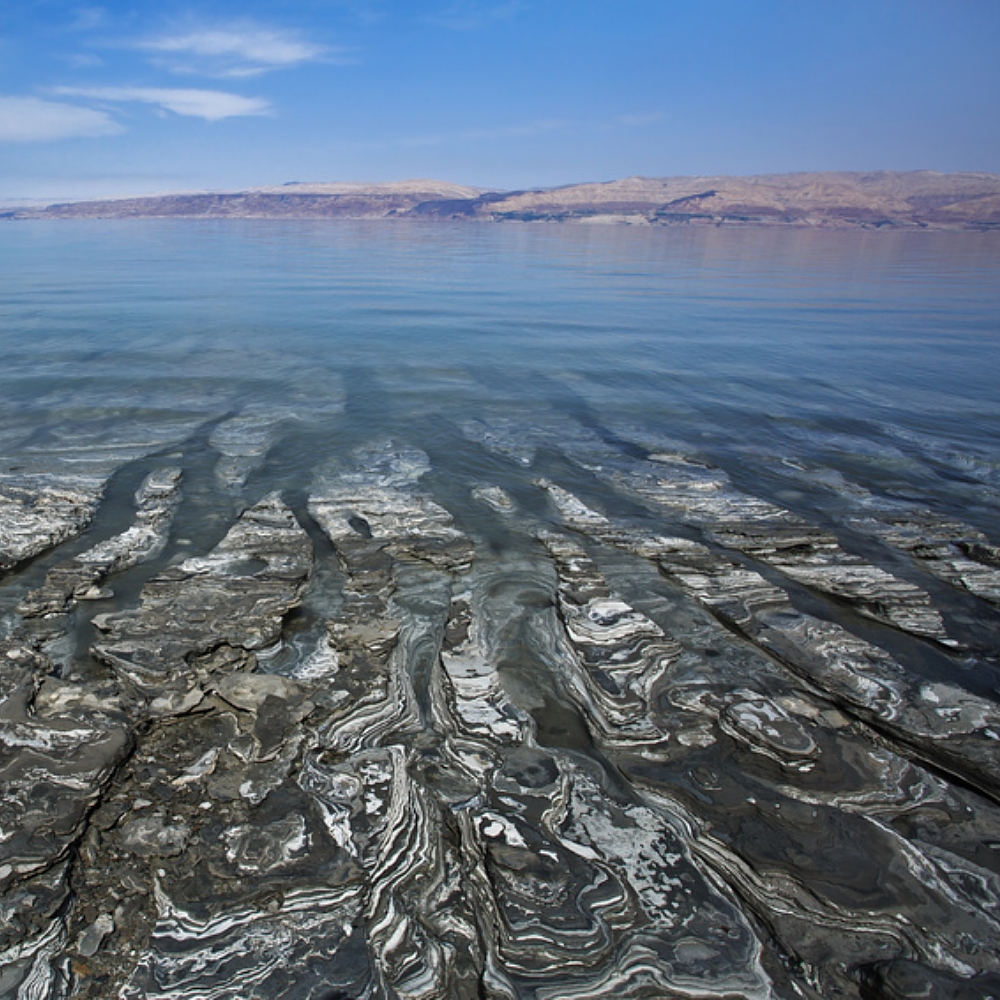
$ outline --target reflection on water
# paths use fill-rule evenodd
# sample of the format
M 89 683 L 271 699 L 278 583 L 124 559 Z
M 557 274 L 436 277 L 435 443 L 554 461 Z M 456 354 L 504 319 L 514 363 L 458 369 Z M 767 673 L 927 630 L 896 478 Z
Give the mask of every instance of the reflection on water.
M 0 674 L 0 695 L 37 692 L 20 726 L 43 727 L 53 755 L 85 724 L 121 734 L 70 779 L 61 758 L 45 765 L 78 795 L 72 808 L 53 791 L 48 819 L 15 805 L 0 827 L 36 831 L 48 846 L 0 840 L 11 986 L 42 996 L 231 996 L 236 982 L 245 996 L 917 996 L 988 995 L 1000 973 L 1000 811 L 1000 548 L 1000 241 L 996 234 L 349 223 L 156 222 L 9 224 L 0 250 L 0 482 L 22 551 L 0 584 L 10 675 Z M 29 773 L 13 750 L 12 789 Z M 134 903 L 107 888 L 127 879 Z M 44 919 L 22 901 L 48 898 Z

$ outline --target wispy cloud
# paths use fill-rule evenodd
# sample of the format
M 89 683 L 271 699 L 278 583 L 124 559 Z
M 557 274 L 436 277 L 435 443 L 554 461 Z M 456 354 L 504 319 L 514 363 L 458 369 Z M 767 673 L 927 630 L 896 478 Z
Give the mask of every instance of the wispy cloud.
M 111 102 L 134 102 L 151 104 L 180 115 L 197 117 L 212 121 L 241 116 L 265 115 L 271 112 L 271 104 L 265 99 L 248 97 L 220 91 L 194 89 L 129 87 L 61 87 L 54 90 L 55 94 Z
M 434 14 L 425 16 L 423 20 L 428 23 L 458 31 L 470 31 L 479 29 L 513 16 L 527 6 L 524 0 L 507 0 L 501 3 L 478 0 L 455 0 Z
M 273 29 L 245 23 L 232 25 L 200 28 L 164 34 L 135 43 L 137 48 L 154 54 L 160 64 L 172 71 L 227 78 L 251 77 L 273 70 L 290 68 L 322 58 L 343 58 L 344 53 L 310 41 L 293 31 Z
M 117 134 L 124 129 L 105 112 L 61 102 L 50 101 L 35 97 L 0 96 L 0 142 L 41 142 L 80 137 L 96 137 Z

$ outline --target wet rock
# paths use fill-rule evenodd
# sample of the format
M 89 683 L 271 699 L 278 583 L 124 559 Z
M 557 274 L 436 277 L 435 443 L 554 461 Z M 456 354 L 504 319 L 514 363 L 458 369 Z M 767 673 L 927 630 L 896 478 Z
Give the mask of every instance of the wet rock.
M 251 652 L 274 644 L 280 639 L 282 618 L 297 602 L 311 568 L 312 544 L 287 507 L 274 495 L 247 510 L 218 546 L 206 557 L 193 557 L 158 574 L 144 586 L 138 610 L 101 616 L 94 622 L 107 636 L 93 646 L 94 655 L 114 668 L 119 675 L 146 696 L 163 698 L 166 691 L 188 692 L 204 677 L 221 670 L 239 669 L 250 663 Z
M 840 627 L 794 610 L 785 593 L 755 572 L 715 556 L 708 548 L 690 540 L 648 535 L 615 527 L 605 516 L 582 505 L 578 499 L 554 484 L 545 485 L 568 526 L 656 561 L 661 570 L 724 622 L 830 695 L 850 711 L 891 736 L 905 749 L 963 777 L 994 798 L 1000 800 L 1000 764 L 996 749 L 1000 742 L 1000 708 L 951 684 L 925 684 L 907 674 L 888 654 Z
M 800 569 L 837 572 L 808 585 L 829 594 L 857 568 L 829 534 L 768 514 L 688 522 L 714 545 L 648 530 L 649 514 L 604 514 L 570 491 L 545 483 L 561 530 L 523 494 L 479 485 L 470 498 L 502 516 L 506 545 L 467 536 L 430 492 L 429 458 L 412 447 L 378 441 L 316 472 L 309 508 L 321 532 L 315 576 L 309 538 L 275 496 L 247 510 L 213 551 L 169 566 L 147 582 L 137 606 L 98 619 L 106 632 L 85 683 L 57 670 L 9 620 L 0 647 L 0 770 L 16 793 L 0 809 L 0 862 L 10 866 L 0 898 L 0 995 L 83 998 L 422 998 L 560 1000 L 606 997 L 825 998 L 991 995 L 1000 966 L 999 808 L 974 790 L 996 788 L 996 708 L 953 685 L 910 676 L 884 652 L 841 628 L 794 610 L 783 587 L 719 552 L 719 543 L 790 577 Z M 563 453 L 577 465 L 605 463 L 596 481 L 572 472 L 607 501 L 613 475 L 651 466 L 639 450 L 585 429 L 568 435 Z M 216 468 L 234 490 L 245 484 L 241 470 L 265 459 L 271 430 L 245 411 L 214 442 L 246 466 Z M 890 598 L 898 615 L 910 597 L 864 569 L 845 600 Z M 511 444 L 505 459 L 533 461 L 523 449 L 553 447 L 554 420 Z M 500 523 L 475 506 L 465 524 Z M 442 497 L 470 497 L 437 477 Z M 652 465 L 678 465 L 682 448 Z
M 275 411 L 269 407 L 259 405 L 247 407 L 237 415 L 221 422 L 214 428 L 209 438 L 210 445 L 222 454 L 216 466 L 216 476 L 227 489 L 237 489 L 242 487 L 251 473 L 261 465 L 267 454 L 282 432 L 282 425 L 288 414 Z
M 15 692 L 32 687 L 38 677 L 43 676 L 52 669 L 50 660 L 26 641 L 23 636 L 15 635 L 0 639 L 0 700 L 6 700 Z
M 3 788 L 0 811 L 0 981 L 8 995 L 64 996 L 67 982 L 57 959 L 67 940 L 65 912 L 71 894 L 70 860 L 87 830 L 88 819 L 131 749 L 133 738 L 115 701 L 104 692 L 46 681 L 36 696 L 35 686 L 48 665 L 37 652 L 27 657 L 17 645 L 7 645 L 7 652 L 17 655 L 0 664 L 0 677 L 13 667 L 24 683 L 6 692 L 0 705 L 0 782 Z
M 235 492 L 243 488 L 251 474 L 260 469 L 278 442 L 291 431 L 343 411 L 343 389 L 338 375 L 327 371 L 314 380 L 307 380 L 290 388 L 280 402 L 254 401 L 217 423 L 209 435 L 208 444 L 221 454 L 215 468 L 216 479 L 224 489 Z
M 338 685 L 348 694 L 343 708 L 348 717 L 330 722 L 323 738 L 346 749 L 361 740 L 370 745 L 381 737 L 383 731 L 414 717 L 415 709 L 411 683 L 402 666 L 405 661 L 405 610 L 396 603 L 401 574 L 408 568 L 432 588 L 448 587 L 447 575 L 469 568 L 474 550 L 469 539 L 455 528 L 450 514 L 419 491 L 416 484 L 428 467 L 424 453 L 383 444 L 355 454 L 351 465 L 318 481 L 309 502 L 309 510 L 333 544 L 345 576 L 343 602 L 337 617 L 327 623 L 330 644 L 338 660 Z M 424 641 L 415 633 L 412 642 Z
M 515 512 L 516 506 L 513 500 L 506 491 L 497 486 L 488 486 L 474 488 L 471 494 L 474 498 L 490 507 L 495 511 L 503 515 L 510 515 Z
M 290 718 L 293 725 L 305 718 L 315 707 L 307 698 L 307 688 L 283 677 L 270 674 L 230 674 L 220 678 L 215 682 L 214 689 L 225 701 L 242 710 L 257 714 L 269 703 L 279 702 L 290 707 Z
M 66 937 L 63 922 L 58 918 L 49 922 L 45 930 L 33 939 L 18 944 L 0 952 L 0 995 L 17 997 L 38 996 L 51 1000 L 61 1000 L 69 994 L 68 978 L 60 967 L 59 959 L 66 943 Z
M 483 647 L 477 632 L 478 621 L 471 610 L 471 593 L 465 592 L 452 597 L 441 650 L 441 659 L 448 690 L 445 696 L 450 703 L 450 710 L 459 727 L 468 734 L 500 743 L 522 740 L 527 721 L 525 714 L 519 711 L 505 693 L 496 664 Z
M 982 533 L 967 525 L 937 517 L 932 512 L 898 508 L 868 512 L 850 519 L 849 524 L 856 531 L 873 536 L 885 544 L 911 555 L 922 568 L 951 584 L 993 604 L 1000 604 L 1000 562 L 997 558 L 997 550 Z
M 82 532 L 93 518 L 100 498 L 100 489 L 85 489 L 74 486 L 54 484 L 32 485 L 9 482 L 0 483 L 0 572 L 5 572 L 44 551 Z
M 779 704 L 762 696 L 744 700 L 735 700 L 726 706 L 719 716 L 720 727 L 735 739 L 739 740 L 753 752 L 764 754 L 793 770 L 806 770 L 812 768 L 820 749 L 806 727 Z
M 0 484 L 0 573 L 76 535 L 91 523 L 110 477 L 127 464 L 185 440 L 198 429 L 202 417 L 168 410 L 116 410 L 107 406 L 107 400 L 94 400 L 95 410 L 99 405 L 103 413 L 90 419 L 80 419 L 77 414 L 66 415 L 64 399 L 34 399 L 39 411 L 28 415 L 32 432 L 13 454 L 5 456 L 18 470 L 4 475 Z
M 23 688 L 13 693 L 0 706 L 0 777 L 5 791 L 0 807 L 0 827 L 6 834 L 0 842 L 0 888 L 5 889 L 25 876 L 40 872 L 64 857 L 82 833 L 90 810 L 114 771 L 130 749 L 131 736 L 121 717 L 98 710 L 44 713 L 32 709 L 33 691 Z
M 781 571 L 795 580 L 818 591 L 851 603 L 860 613 L 910 633 L 951 645 L 958 645 L 948 635 L 939 611 L 933 607 L 929 596 L 918 587 L 843 550 L 835 536 L 811 525 L 794 513 L 762 499 L 737 492 L 721 472 L 668 456 L 658 456 L 655 470 L 598 472 L 621 490 L 671 514 L 684 522 L 702 527 L 711 539 Z
M 859 970 L 863 1000 L 962 1000 L 988 1000 L 1000 993 L 1000 975 L 986 973 L 969 977 L 962 977 L 948 971 L 931 969 L 916 962 L 903 959 L 896 959 L 890 961 L 875 963 Z
M 616 807 L 605 798 L 591 774 L 562 757 L 555 789 L 520 789 L 522 801 L 545 799 L 552 803 L 538 827 L 517 815 L 484 813 L 478 821 L 500 918 L 500 953 L 516 984 L 538 996 L 596 997 L 627 989 L 638 978 L 666 995 L 696 989 L 707 996 L 770 997 L 770 983 L 757 961 L 758 947 L 752 931 L 729 904 L 714 891 L 692 864 L 683 844 L 665 818 L 641 806 Z M 555 988 L 543 986 L 553 967 L 562 969 L 563 981 Z
M 108 914 L 102 914 L 81 933 L 77 941 L 76 949 L 79 954 L 85 958 L 90 958 L 97 953 L 106 937 L 114 931 L 115 925 L 112 916 Z
M 568 677 L 569 685 L 594 722 L 603 742 L 611 746 L 634 741 L 659 742 L 666 735 L 657 728 L 650 709 L 657 689 L 681 649 L 655 623 L 614 595 L 583 547 L 567 537 L 543 531 L 538 536 L 553 557 L 559 574 L 559 611 L 570 644 L 576 655 L 578 669 Z
M 76 993 L 85 996 L 156 996 L 188 991 L 197 996 L 231 997 L 234 982 L 273 995 L 347 976 L 347 992 L 367 979 L 367 955 L 350 932 L 359 908 L 359 874 L 345 852 L 328 838 L 317 810 L 296 786 L 293 774 L 302 753 L 303 732 L 292 722 L 269 757 L 257 738 L 254 713 L 211 699 L 201 712 L 156 721 L 139 736 L 137 747 L 102 806 L 111 822 L 100 821 L 85 845 L 86 861 L 74 886 L 82 919 L 72 938 L 84 933 L 99 913 L 112 914 L 117 930 L 88 962 L 88 973 L 78 981 Z
M 824 507 L 836 514 L 841 522 L 853 532 L 870 538 L 913 559 L 915 567 L 993 604 L 1000 602 L 1000 562 L 997 558 L 997 549 L 983 532 L 957 519 L 945 516 L 925 504 L 916 504 L 894 497 L 879 495 L 834 471 L 810 462 L 792 461 L 784 457 L 762 456 L 772 472 L 812 491 L 821 491 Z
M 124 824 L 121 829 L 121 838 L 124 849 L 130 853 L 145 857 L 172 857 L 181 854 L 189 841 L 191 832 L 185 824 L 170 824 L 162 815 L 140 816 Z
M 43 586 L 27 595 L 18 608 L 20 614 L 29 618 L 66 612 L 79 600 L 106 598 L 108 594 L 99 587 L 108 576 L 156 558 L 166 545 L 174 512 L 179 501 L 180 469 L 166 469 L 150 474 L 136 493 L 136 522 L 123 532 L 76 556 L 68 562 L 60 564 L 50 571 Z
M 70 861 L 66 859 L 55 863 L 36 874 L 20 878 L 4 891 L 0 908 L 0 955 L 13 962 L 13 955 L 30 956 L 51 933 L 61 933 L 64 928 L 59 915 L 70 897 L 69 874 Z M 0 976 L 5 966 L 0 962 Z M 58 932 L 53 929 L 53 924 L 58 924 Z
M 472 558 L 472 547 L 467 537 L 454 527 L 452 515 L 415 487 L 419 477 L 429 468 L 424 453 L 398 448 L 390 442 L 356 455 L 354 461 L 361 471 L 350 468 L 317 484 L 309 503 L 309 510 L 342 555 L 353 561 L 352 574 L 357 578 L 363 570 L 377 575 L 384 557 L 420 560 L 438 568 L 455 571 L 467 568 Z

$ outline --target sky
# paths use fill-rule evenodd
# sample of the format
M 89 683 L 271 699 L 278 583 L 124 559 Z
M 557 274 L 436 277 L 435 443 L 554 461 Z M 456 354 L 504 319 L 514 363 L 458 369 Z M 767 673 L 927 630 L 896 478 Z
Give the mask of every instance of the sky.
M 84 3 L 61 0 L 0 0 L 0 202 L 198 190 L 228 190 L 298 181 L 384 181 L 429 177 L 480 187 L 511 189 L 640 176 L 776 173 L 809 170 L 877 170 L 1000 171 L 1000 0 L 214 0 Z

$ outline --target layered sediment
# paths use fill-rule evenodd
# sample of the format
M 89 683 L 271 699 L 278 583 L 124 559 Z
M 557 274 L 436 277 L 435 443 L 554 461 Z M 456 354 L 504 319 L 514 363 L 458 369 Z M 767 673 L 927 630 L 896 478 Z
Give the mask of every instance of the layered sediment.
M 834 525 L 749 492 L 697 455 L 654 450 L 563 417 L 528 424 L 485 417 L 452 430 L 481 449 L 466 480 L 450 477 L 414 442 L 381 437 L 330 449 L 303 480 L 277 490 L 256 485 L 297 415 L 277 407 L 234 412 L 201 432 L 209 455 L 198 467 L 140 450 L 125 512 L 107 509 L 118 458 L 70 488 L 57 461 L 0 493 L 7 615 L 0 647 L 0 996 L 50 998 L 525 998 L 849 998 L 992 995 L 1000 978 L 1000 706 L 960 681 L 983 636 L 954 611 L 976 605 L 989 625 L 997 554 L 986 533 L 855 492 Z M 225 500 L 199 533 L 187 502 L 207 482 Z

